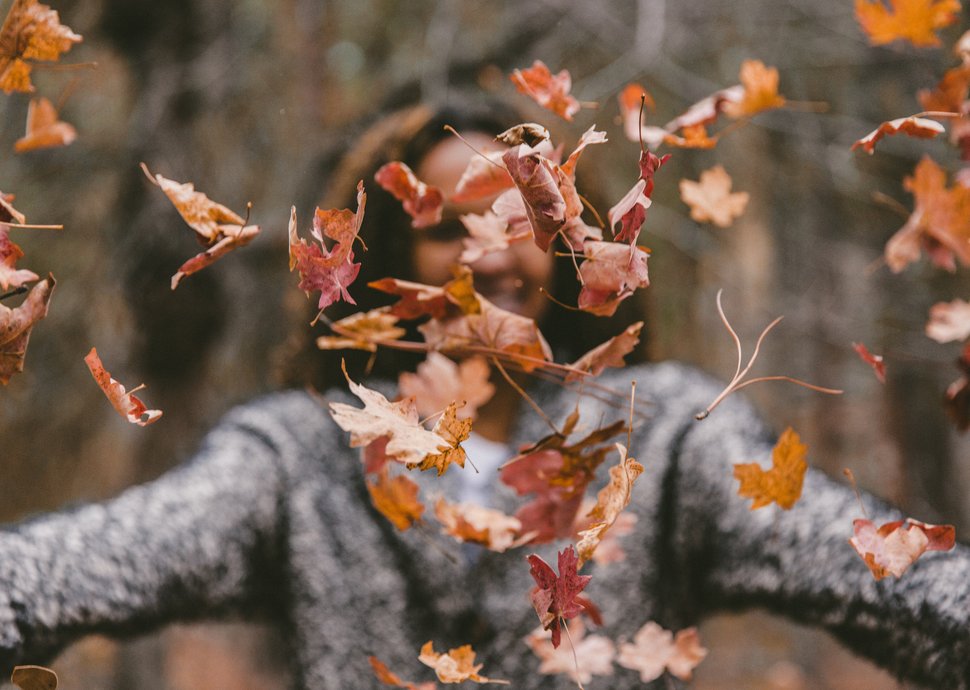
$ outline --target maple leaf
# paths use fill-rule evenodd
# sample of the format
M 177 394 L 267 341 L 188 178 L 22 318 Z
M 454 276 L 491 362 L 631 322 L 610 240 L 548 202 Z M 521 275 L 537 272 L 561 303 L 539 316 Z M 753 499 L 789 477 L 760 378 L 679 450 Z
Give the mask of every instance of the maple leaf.
M 12 376 L 23 371 L 25 354 L 32 329 L 36 323 L 47 315 L 49 302 L 56 283 L 52 275 L 48 274 L 45 279 L 33 286 L 22 304 L 12 309 L 0 303 L 0 383 L 7 385 Z
M 405 211 L 412 219 L 412 228 L 423 228 L 435 225 L 441 221 L 444 198 L 440 189 L 421 182 L 407 165 L 397 160 L 383 165 L 375 174 L 375 180 L 382 188 L 390 193 L 401 202 Z
M 633 351 L 639 342 L 643 323 L 639 321 L 627 327 L 624 331 L 586 353 L 569 366 L 571 370 L 565 378 L 565 382 L 570 382 L 582 378 L 576 371 L 586 372 L 591 376 L 597 376 L 607 367 L 615 367 L 619 368 L 624 366 L 623 357 Z
M 17 686 L 22 690 L 56 690 L 58 683 L 58 677 L 54 671 L 45 667 L 34 665 L 22 665 L 14 667 L 11 677 L 11 683 Z
M 591 560 L 598 565 L 604 566 L 616 562 L 620 562 L 626 559 L 626 554 L 619 542 L 619 538 L 632 533 L 638 520 L 637 515 L 626 512 L 621 512 L 609 530 L 602 535 L 598 545 L 592 554 Z M 589 511 L 595 506 L 596 500 L 589 498 L 584 498 L 572 528 L 573 539 L 578 541 L 581 532 L 592 527 L 596 521 L 588 516 Z
M 617 204 L 609 210 L 608 217 L 610 228 L 615 232 L 614 241 L 635 244 L 646 217 L 646 211 L 652 203 L 650 198 L 654 187 L 654 173 L 670 158 L 669 154 L 659 157 L 644 148 L 641 153 L 639 164 L 640 170 L 640 177 L 637 182 Z M 621 226 L 620 232 L 616 232 L 615 226 L 619 222 Z
M 419 488 L 417 484 L 406 476 L 401 475 L 391 478 L 386 468 L 374 479 L 368 480 L 366 484 L 373 506 L 392 523 L 398 530 L 405 531 L 421 519 L 425 507 L 418 499 Z
M 447 470 L 451 463 L 455 463 L 463 468 L 467 456 L 460 444 L 468 438 L 472 425 L 472 419 L 458 419 L 457 412 L 458 404 L 451 402 L 434 426 L 433 432 L 444 440 L 448 445 L 439 452 L 428 454 L 418 466 L 421 470 L 436 469 L 439 476 Z
M 620 302 L 629 297 L 638 288 L 648 287 L 649 283 L 647 264 L 649 253 L 641 247 L 612 242 L 589 241 L 584 244 L 585 261 L 580 265 L 580 271 L 582 286 L 578 299 L 578 305 L 581 310 L 602 316 L 611 316 L 616 310 Z
M 851 150 L 861 148 L 871 155 L 874 151 L 876 143 L 884 137 L 901 133 L 918 138 L 932 138 L 945 132 L 944 126 L 935 121 L 915 116 L 909 116 L 884 122 L 867 135 L 852 144 Z
M 364 402 L 363 410 L 347 404 L 334 402 L 329 404 L 333 419 L 341 428 L 351 433 L 350 447 L 365 446 L 382 437 L 387 437 L 386 454 L 390 459 L 412 466 L 420 464 L 427 456 L 437 454 L 450 449 L 451 445 L 444 438 L 420 425 L 418 414 L 412 398 L 392 403 L 379 393 L 354 382 L 347 376 L 350 391 Z
M 60 23 L 58 13 L 49 7 L 34 0 L 14 0 L 0 29 L 0 87 L 5 93 L 34 91 L 34 87 L 30 80 L 31 66 L 26 60 L 56 61 L 76 43 L 81 42 L 82 37 Z
M 509 128 L 496 136 L 495 140 L 512 147 L 522 144 L 532 147 L 539 147 L 543 144 L 548 144 L 551 135 L 545 127 L 537 123 L 531 122 L 516 125 Z
M 627 458 L 627 449 L 618 442 L 615 446 L 620 454 L 620 462 L 609 470 L 610 478 L 609 483 L 598 493 L 596 503 L 587 516 L 595 522 L 579 533 L 579 540 L 576 546 L 580 567 L 590 559 L 606 532 L 616 521 L 622 511 L 629 503 L 634 482 L 644 470 L 643 466 L 633 458 Z
M 492 197 L 501 192 L 514 186 L 514 182 L 504 166 L 503 158 L 504 150 L 487 152 L 472 157 L 456 185 L 455 190 L 449 199 L 456 203 L 465 203 Z
M 458 260 L 463 264 L 473 264 L 486 255 L 507 249 L 512 243 L 528 239 L 531 235 L 531 227 L 525 214 L 525 207 L 523 203 L 520 210 L 526 223 L 518 223 L 514 228 L 510 225 L 508 217 L 503 217 L 490 210 L 483 214 L 466 214 L 458 217 L 468 232 L 468 237 L 462 239 L 464 249 Z M 521 197 L 513 189 L 513 193 L 521 201 Z
M 542 558 L 535 554 L 527 556 L 530 567 L 530 573 L 537 584 L 530 594 L 530 599 L 544 629 L 552 631 L 551 640 L 554 648 L 558 648 L 561 641 L 561 624 L 585 611 L 587 606 L 581 598 L 577 601 L 579 595 L 590 581 L 592 576 L 578 576 L 578 560 L 572 544 L 558 554 L 558 575 Z
M 467 357 L 457 364 L 443 355 L 433 351 L 428 353 L 426 360 L 418 365 L 416 373 L 403 372 L 399 378 L 399 391 L 404 396 L 414 398 L 419 414 L 426 416 L 438 412 L 454 401 L 464 401 L 464 405 L 461 409 L 461 417 L 475 419 L 478 407 L 489 401 L 495 392 L 495 387 L 488 382 L 490 371 L 487 361 L 481 356 Z
M 926 335 L 939 343 L 944 343 L 959 340 L 964 340 L 970 337 L 970 303 L 960 299 L 956 299 L 948 303 L 942 302 L 934 304 L 930 309 L 929 320 L 925 327 Z
M 863 362 L 869 364 L 872 368 L 877 378 L 881 383 L 885 383 L 885 365 L 883 356 L 872 354 L 864 344 L 860 343 L 852 343 L 853 347 Z
M 786 101 L 778 92 L 779 75 L 777 68 L 768 67 L 758 60 L 745 60 L 742 64 L 740 70 L 740 80 L 744 90 L 740 100 L 724 102 L 723 112 L 731 118 L 739 118 L 752 116 L 763 111 L 783 107 Z
M 480 544 L 492 551 L 502 552 L 519 545 L 515 539 L 521 532 L 521 522 L 514 517 L 506 515 L 500 511 L 468 503 L 450 503 L 442 498 L 435 503 L 435 514 L 447 534 L 460 541 Z
M 422 647 L 419 657 L 420 661 L 434 670 L 439 680 L 444 683 L 458 683 L 467 680 L 482 684 L 486 683 L 509 684 L 507 680 L 490 679 L 477 673 L 484 665 L 474 663 L 476 654 L 470 645 L 464 645 L 458 648 L 451 649 L 446 653 L 435 653 L 433 646 L 433 642 L 429 640 Z
M 924 89 L 918 91 L 918 98 L 924 110 L 929 111 L 938 111 L 958 113 L 962 112 L 964 102 L 968 97 L 968 90 L 970 90 L 970 67 L 965 60 L 963 64 L 948 70 L 933 91 Z
M 853 523 L 854 536 L 848 541 L 867 564 L 876 580 L 882 579 L 890 574 L 898 578 L 926 551 L 946 551 L 952 549 L 955 543 L 955 531 L 953 525 L 932 525 L 911 519 L 893 521 L 884 524 L 877 528 L 873 522 L 863 519 L 856 519 Z
M 699 222 L 711 222 L 722 228 L 729 227 L 735 219 L 743 213 L 750 197 L 747 192 L 731 193 L 732 180 L 723 167 L 719 165 L 701 173 L 699 182 L 684 179 L 679 182 L 681 198 L 691 209 L 690 214 L 691 218 Z
M 662 141 L 667 145 L 678 148 L 707 150 L 714 148 L 717 144 L 719 139 L 719 135 L 711 136 L 708 134 L 706 126 L 702 124 L 694 124 L 683 127 L 681 136 L 669 133 L 664 135 Z
M 719 115 L 732 103 L 739 103 L 744 97 L 745 90 L 743 85 L 737 85 L 719 90 L 692 105 L 682 114 L 666 123 L 663 128 L 666 132 L 675 132 L 681 129 L 710 124 L 716 121 Z
M 359 312 L 332 323 L 331 328 L 340 335 L 334 336 L 321 336 L 316 339 L 316 346 L 321 350 L 344 349 L 357 349 L 376 353 L 378 344 L 399 339 L 406 335 L 406 330 L 396 326 L 400 318 L 390 313 L 389 308 L 382 307 L 364 312 Z
M 504 153 L 503 160 L 524 202 L 527 215 L 532 228 L 535 241 L 542 251 L 547 251 L 553 239 L 567 219 L 567 204 L 561 192 L 555 164 L 531 148 L 523 144 Z
M 914 175 L 905 177 L 903 187 L 914 195 L 914 210 L 902 228 L 892 236 L 885 246 L 885 256 L 887 264 L 892 271 L 898 273 L 910 263 L 918 259 L 923 248 L 927 250 L 933 263 L 951 271 L 955 270 L 955 258 L 965 265 L 970 263 L 970 188 L 958 183 L 951 188 L 946 188 L 946 173 L 929 156 L 924 156 L 914 170 Z
M 366 204 L 366 197 L 362 180 L 357 185 L 357 211 L 317 208 L 314 213 L 312 236 L 318 244 L 307 244 L 303 239 L 298 237 L 295 207 L 291 207 L 291 212 L 288 230 L 289 244 L 289 271 L 297 269 L 300 277 L 299 287 L 309 297 L 311 292 L 320 290 L 318 309 L 324 309 L 341 298 L 352 304 L 357 304 L 347 291 L 347 287 L 356 279 L 360 269 L 360 263 L 354 263 L 353 243 L 358 237 Z M 324 235 L 335 242 L 329 251 L 324 243 Z
M 418 684 L 408 681 L 403 680 L 389 669 L 388 667 L 375 656 L 369 656 L 368 660 L 377 678 L 382 684 L 396 687 L 405 688 L 408 690 L 436 690 L 437 685 L 433 682 L 429 682 Z
M 772 454 L 772 468 L 766 471 L 757 463 L 734 464 L 734 476 L 740 483 L 738 494 L 743 497 L 753 499 L 751 511 L 768 505 L 773 501 L 786 510 L 791 509 L 800 497 L 805 473 L 807 469 L 805 458 L 808 447 L 801 443 L 797 433 L 790 426 L 783 433 L 774 447 Z
M 442 287 L 434 286 L 388 277 L 368 283 L 368 286 L 386 293 L 402 297 L 398 302 L 390 306 L 389 313 L 402 319 L 414 319 L 427 315 L 436 318 L 443 318 L 447 313 L 449 302 L 445 291 Z
M 584 625 L 581 618 L 576 618 L 567 623 L 569 636 L 572 646 L 571 650 L 565 647 L 557 648 L 552 645 L 550 632 L 539 628 L 528 635 L 525 640 L 533 652 L 541 661 L 539 673 L 550 675 L 555 674 L 567 674 L 574 682 L 585 683 L 591 682 L 593 675 L 608 676 L 613 675 L 613 662 L 616 652 L 613 642 L 605 637 L 597 635 L 586 636 Z
M 676 636 L 652 621 L 642 626 L 635 635 L 632 643 L 621 643 L 616 661 L 620 666 L 639 672 L 641 681 L 649 682 L 661 676 L 665 670 L 681 680 L 690 680 L 693 670 L 706 656 L 707 650 L 701 646 L 696 628 L 692 627 L 679 631 Z
M 190 275 L 213 263 L 227 253 L 252 241 L 261 230 L 258 226 L 245 224 L 245 220 L 226 207 L 210 200 L 205 194 L 195 191 L 192 183 L 179 183 L 157 174 L 152 174 L 143 162 L 141 168 L 150 181 L 163 191 L 192 230 L 200 244 L 207 247 L 205 251 L 183 263 L 171 278 L 171 290 L 175 289 L 183 277 Z
M 19 287 L 28 282 L 37 280 L 39 276 L 33 272 L 25 269 L 15 269 L 15 263 L 25 255 L 20 247 L 9 239 L 9 226 L 0 222 L 0 289 L 5 291 L 13 287 Z
M 518 91 L 530 97 L 542 107 L 547 109 L 569 121 L 580 109 L 580 103 L 569 93 L 572 85 L 570 73 L 564 69 L 554 76 L 547 66 L 540 60 L 535 60 L 531 68 L 523 69 L 515 69 L 510 76 Z
M 597 144 L 608 143 L 607 132 L 595 130 L 595 125 L 591 125 L 582 135 L 576 147 L 568 157 L 566 161 L 559 167 L 560 171 L 571 178 L 575 178 L 575 170 L 579 159 L 584 150 L 590 145 Z
M 940 41 L 934 32 L 951 24 L 957 20 L 961 8 L 959 0 L 889 0 L 889 7 L 881 0 L 855 0 L 855 15 L 872 45 L 883 45 L 898 40 L 906 40 L 919 47 L 928 47 L 940 45 Z
M 32 98 L 28 107 L 26 134 L 15 142 L 14 150 L 17 154 L 34 150 L 60 147 L 69 145 L 76 139 L 77 133 L 75 128 L 70 124 L 59 120 L 57 112 L 51 102 L 46 98 Z
M 117 412 L 131 423 L 141 426 L 146 426 L 157 421 L 163 414 L 161 410 L 150 409 L 137 397 L 132 394 L 144 387 L 144 383 L 128 393 L 123 385 L 113 378 L 105 369 L 97 353 L 96 348 L 92 348 L 84 360 L 95 380 Z

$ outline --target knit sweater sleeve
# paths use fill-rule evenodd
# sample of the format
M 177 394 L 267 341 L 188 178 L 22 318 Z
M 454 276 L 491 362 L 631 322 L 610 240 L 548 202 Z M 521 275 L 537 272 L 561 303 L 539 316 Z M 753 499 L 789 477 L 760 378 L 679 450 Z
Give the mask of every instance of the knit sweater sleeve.
M 41 663 L 75 638 L 88 633 L 121 634 L 141 632 L 173 620 L 253 610 L 273 598 L 274 587 L 279 590 L 277 552 L 280 548 L 279 507 L 283 474 L 280 458 L 292 438 L 275 418 L 287 411 L 286 396 L 277 396 L 284 404 L 253 405 L 234 412 L 210 433 L 197 455 L 188 463 L 153 482 L 127 490 L 114 500 L 41 516 L 0 531 L 0 676 L 16 663 Z
M 959 544 L 949 553 L 926 553 L 898 580 L 890 576 L 877 582 L 848 542 L 854 521 L 862 511 L 850 487 L 809 468 L 800 501 L 788 512 L 773 505 L 752 512 L 751 501 L 737 495 L 738 483 L 733 477 L 734 463 L 757 462 L 768 469 L 777 434 L 770 434 L 744 400 L 729 400 L 700 423 L 690 416 L 708 404 L 720 388 L 695 371 L 680 371 L 677 392 L 672 391 L 661 415 L 674 413 L 681 421 L 665 479 L 664 517 L 667 536 L 660 554 L 670 615 L 684 623 L 716 610 L 758 607 L 828 630 L 849 647 L 900 677 L 940 688 L 970 689 L 970 549 Z M 866 512 L 877 523 L 904 517 L 896 509 L 866 495 Z

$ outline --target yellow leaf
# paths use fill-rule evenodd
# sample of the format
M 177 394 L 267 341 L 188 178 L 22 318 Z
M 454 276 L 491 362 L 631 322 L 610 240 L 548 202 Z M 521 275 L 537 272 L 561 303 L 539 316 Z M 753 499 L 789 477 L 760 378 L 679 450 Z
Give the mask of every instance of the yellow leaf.
M 789 427 L 780 437 L 772 452 L 772 469 L 765 471 L 756 463 L 734 464 L 734 477 L 740 481 L 738 493 L 741 497 L 753 499 L 752 510 L 768 505 L 773 501 L 786 510 L 791 509 L 801 496 L 803 481 L 807 466 L 805 459 L 807 448 L 801 441 L 797 433 Z
M 856 0 L 855 5 L 856 16 L 864 32 L 868 35 L 870 43 L 874 45 L 883 45 L 898 40 L 906 40 L 917 46 L 923 47 L 936 46 L 941 43 L 934 32 L 951 24 L 957 20 L 961 7 L 959 0 L 889 0 L 888 8 L 882 0 Z

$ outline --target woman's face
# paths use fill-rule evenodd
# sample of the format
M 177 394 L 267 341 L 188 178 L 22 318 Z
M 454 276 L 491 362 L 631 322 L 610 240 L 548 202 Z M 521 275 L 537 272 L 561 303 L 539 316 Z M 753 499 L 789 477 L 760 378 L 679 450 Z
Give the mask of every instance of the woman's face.
M 537 320 L 547 307 L 548 300 L 539 292 L 539 287 L 549 285 L 553 272 L 553 256 L 541 251 L 531 240 L 513 243 L 507 250 L 487 254 L 469 266 L 473 270 L 475 289 L 498 307 Z M 467 213 L 482 213 L 490 207 L 492 199 L 472 203 L 454 204 L 446 201 L 441 225 L 427 230 L 416 230 L 413 258 L 416 281 L 439 286 L 452 278 L 451 267 L 456 264 L 463 248 L 462 240 L 467 234 L 458 217 Z M 448 200 L 474 152 L 458 138 L 448 138 L 437 144 L 416 167 L 415 173 L 423 182 L 440 188 Z M 465 134 L 465 139 L 480 150 L 494 150 L 495 144 L 492 138 L 482 133 Z

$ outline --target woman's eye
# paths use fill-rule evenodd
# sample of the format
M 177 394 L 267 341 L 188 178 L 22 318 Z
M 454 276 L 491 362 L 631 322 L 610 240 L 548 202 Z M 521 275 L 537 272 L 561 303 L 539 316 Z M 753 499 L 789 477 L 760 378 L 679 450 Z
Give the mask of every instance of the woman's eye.
M 437 225 L 424 230 L 422 234 L 424 239 L 439 242 L 448 242 L 457 240 L 466 237 L 468 233 L 463 224 L 457 219 L 448 219 L 443 221 Z

